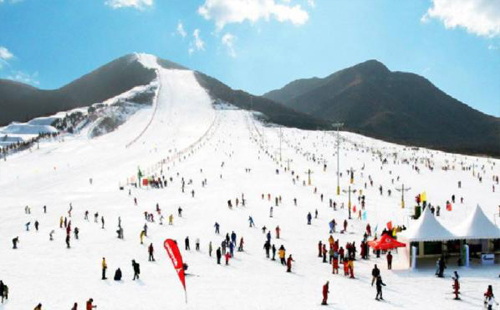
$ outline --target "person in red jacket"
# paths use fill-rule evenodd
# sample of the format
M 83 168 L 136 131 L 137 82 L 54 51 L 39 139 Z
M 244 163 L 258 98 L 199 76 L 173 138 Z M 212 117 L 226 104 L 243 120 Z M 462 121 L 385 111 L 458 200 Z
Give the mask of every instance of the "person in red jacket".
M 276 238 L 279 239 L 280 239 L 280 232 L 281 230 L 279 226 L 276 226 L 276 230 L 275 228 L 276 232 Z
M 323 299 L 321 305 L 327 305 L 328 296 L 329 290 L 329 281 L 327 281 L 326 284 L 324 284 L 322 291 Z
M 347 276 L 349 275 L 348 263 L 348 259 L 346 258 L 344 258 L 343 263 L 344 271 L 344 275 Z
M 93 305 L 93 299 L 91 298 L 87 301 L 86 306 L 86 310 L 91 310 L 97 307 L 96 305 Z
M 292 263 L 294 260 L 293 261 L 292 255 L 289 255 L 288 259 L 287 260 L 287 272 L 291 272 L 292 267 Z
M 231 256 L 230 252 L 226 252 L 225 256 L 224 254 L 225 260 L 226 265 L 230 264 L 229 263 L 229 259 L 231 258 Z

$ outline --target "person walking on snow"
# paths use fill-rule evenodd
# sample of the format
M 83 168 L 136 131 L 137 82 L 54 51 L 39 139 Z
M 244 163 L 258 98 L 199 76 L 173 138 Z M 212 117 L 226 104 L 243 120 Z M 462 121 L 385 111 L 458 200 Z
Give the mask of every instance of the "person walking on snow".
M 286 258 L 285 260 L 286 255 L 286 251 L 283 245 L 281 245 L 278 251 L 278 256 L 279 254 L 280 261 L 282 265 L 286 265 Z
M 105 257 L 103 257 L 102 262 L 102 280 L 106 280 L 107 279 L 106 276 L 107 265 L 106 262 Z
M 248 218 L 249 224 L 250 229 L 251 227 L 255 227 L 255 224 L 253 219 L 252 216 L 249 216 L 249 220 Z
M 97 307 L 96 305 L 93 305 L 94 300 L 91 297 L 86 303 L 86 310 L 91 310 Z
M 151 242 L 148 248 L 148 252 L 149 256 L 148 260 L 153 262 L 155 261 L 154 254 L 154 250 L 153 245 Z
M 288 257 L 286 265 L 287 265 L 287 272 L 290 272 L 288 273 L 292 272 L 292 262 L 294 261 L 292 257 L 292 255 L 288 255 L 290 256 Z
M 134 273 L 133 281 L 134 280 L 139 279 L 140 271 L 140 265 L 134 260 L 132 260 L 132 265 Z
M 321 305 L 327 305 L 328 296 L 329 292 L 329 281 L 327 281 L 323 286 L 322 292 L 323 298 Z
M 393 257 L 391 253 L 391 251 L 389 251 L 386 257 L 387 259 L 388 270 L 391 270 L 392 268 L 392 261 Z
M 373 286 L 373 285 L 380 274 L 380 270 L 378 268 L 376 264 L 375 264 L 373 269 L 372 270 L 372 281 L 371 285 Z
M 377 278 L 376 283 L 376 288 L 377 292 L 375 300 L 384 300 L 382 296 L 382 286 L 386 286 L 385 282 L 384 284 L 381 277 L 380 274 Z

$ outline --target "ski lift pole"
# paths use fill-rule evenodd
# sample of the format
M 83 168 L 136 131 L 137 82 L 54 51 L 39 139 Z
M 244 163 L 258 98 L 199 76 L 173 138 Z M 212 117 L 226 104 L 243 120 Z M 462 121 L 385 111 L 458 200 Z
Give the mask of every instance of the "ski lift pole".
M 404 184 L 401 185 L 403 186 L 399 189 L 400 188 L 396 188 L 396 190 L 401 192 L 401 207 L 404 208 L 405 208 L 405 204 L 404 195 L 405 192 L 410 190 L 412 188 L 405 188 Z
M 335 123 L 331 125 L 337 128 L 337 196 L 341 195 L 340 194 L 340 171 L 339 167 L 340 163 L 339 159 L 340 147 L 340 136 L 339 132 L 340 128 L 345 124 L 341 123 Z

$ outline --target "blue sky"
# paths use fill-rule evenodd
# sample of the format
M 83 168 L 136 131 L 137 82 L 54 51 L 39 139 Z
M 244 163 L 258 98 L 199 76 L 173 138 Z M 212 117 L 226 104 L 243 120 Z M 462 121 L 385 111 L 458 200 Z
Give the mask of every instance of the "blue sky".
M 232 87 L 258 94 L 280 87 L 294 79 L 328 75 L 340 69 L 371 59 L 377 59 L 394 71 L 407 71 L 423 75 L 448 94 L 485 113 L 500 116 L 500 1 L 488 0 L 226 0 L 0 0 L 0 77 L 23 81 L 44 89 L 57 88 L 122 55 L 133 52 L 148 52 L 213 76 Z

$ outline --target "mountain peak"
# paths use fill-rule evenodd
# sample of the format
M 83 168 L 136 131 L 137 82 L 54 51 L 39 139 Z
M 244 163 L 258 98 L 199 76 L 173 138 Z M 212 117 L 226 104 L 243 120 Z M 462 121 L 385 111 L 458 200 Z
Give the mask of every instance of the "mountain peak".
M 366 73 L 376 73 L 374 72 L 383 73 L 387 73 L 391 72 L 383 63 L 377 60 L 373 59 L 357 64 L 349 69 L 360 70 Z

